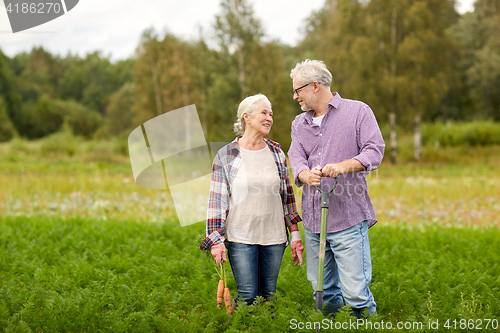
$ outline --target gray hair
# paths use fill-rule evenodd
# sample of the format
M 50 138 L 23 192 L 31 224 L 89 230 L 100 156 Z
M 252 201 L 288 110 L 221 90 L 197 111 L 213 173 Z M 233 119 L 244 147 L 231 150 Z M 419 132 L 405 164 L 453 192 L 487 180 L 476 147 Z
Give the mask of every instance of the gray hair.
M 260 101 L 265 101 L 271 105 L 271 103 L 265 95 L 261 94 L 257 94 L 255 95 L 246 97 L 239 105 L 237 112 L 237 119 L 234 125 L 234 132 L 239 135 L 243 135 L 245 128 L 244 114 L 246 113 L 249 117 L 253 112 L 256 104 Z
M 325 65 L 323 61 L 306 59 L 306 60 L 296 64 L 295 68 L 291 69 L 290 76 L 293 80 L 296 76 L 303 84 L 316 81 L 319 83 L 328 87 L 330 87 L 332 80 L 332 75 Z

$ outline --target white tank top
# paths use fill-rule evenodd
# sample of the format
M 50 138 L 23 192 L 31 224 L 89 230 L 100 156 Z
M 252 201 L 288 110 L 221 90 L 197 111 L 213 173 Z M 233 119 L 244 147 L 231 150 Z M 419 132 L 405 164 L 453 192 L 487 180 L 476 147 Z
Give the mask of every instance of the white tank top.
M 242 156 L 242 163 L 232 184 L 230 197 L 229 212 L 226 222 L 226 236 L 228 241 L 248 244 L 271 245 L 284 243 L 287 239 L 284 220 L 283 209 L 280 192 L 280 180 L 277 167 L 273 156 L 268 146 L 261 150 L 248 150 L 240 147 L 240 152 Z

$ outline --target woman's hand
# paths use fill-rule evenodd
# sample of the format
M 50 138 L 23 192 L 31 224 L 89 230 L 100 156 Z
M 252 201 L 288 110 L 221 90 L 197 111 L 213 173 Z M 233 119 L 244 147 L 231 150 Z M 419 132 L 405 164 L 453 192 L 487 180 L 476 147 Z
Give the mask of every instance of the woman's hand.
M 293 261 L 295 265 L 299 264 L 301 267 L 303 263 L 303 254 L 304 248 L 302 244 L 299 231 L 293 231 L 291 234 L 291 239 L 292 237 L 291 244 L 291 248 Z
M 227 262 L 226 255 L 226 249 L 223 243 L 219 243 L 221 244 L 215 244 L 210 248 L 211 252 L 212 255 L 216 262 L 218 266 L 219 268 L 221 260 L 223 260 L 223 262 Z

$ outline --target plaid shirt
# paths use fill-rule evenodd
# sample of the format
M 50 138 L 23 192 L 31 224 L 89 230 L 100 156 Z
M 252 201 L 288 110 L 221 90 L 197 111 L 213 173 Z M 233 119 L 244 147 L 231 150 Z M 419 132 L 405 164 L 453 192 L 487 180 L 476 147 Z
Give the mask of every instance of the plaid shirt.
M 208 210 L 207 215 L 206 238 L 199 247 L 204 250 L 210 249 L 212 245 L 224 242 L 225 238 L 225 221 L 228 214 L 232 183 L 237 174 L 242 162 L 242 159 L 237 141 L 239 137 L 232 142 L 220 149 L 216 155 L 213 163 Z M 284 220 L 286 228 L 301 221 L 301 219 L 297 211 L 294 194 L 289 175 L 286 157 L 279 144 L 268 139 L 264 139 L 273 155 L 276 163 L 280 179 L 280 192 L 283 206 Z

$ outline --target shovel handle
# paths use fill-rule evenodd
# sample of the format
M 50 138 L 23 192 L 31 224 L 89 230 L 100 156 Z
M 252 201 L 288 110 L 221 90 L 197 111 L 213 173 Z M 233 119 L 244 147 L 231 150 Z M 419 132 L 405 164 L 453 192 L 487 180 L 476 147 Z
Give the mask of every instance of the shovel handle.
M 321 189 L 321 185 L 316 187 L 321 194 L 321 208 L 329 208 L 329 199 L 330 195 L 336 187 L 337 185 L 338 179 L 336 178 L 338 177 L 334 178 L 334 183 L 332 187 L 327 191 L 325 191 Z
M 333 186 L 327 191 L 323 191 L 320 186 L 316 187 L 321 194 L 321 220 L 320 237 L 318 259 L 318 269 L 316 294 L 316 312 L 322 311 L 323 299 L 324 272 L 326 241 L 327 218 L 329 205 L 329 199 L 330 195 L 333 191 L 337 185 L 337 179 L 336 177 Z

